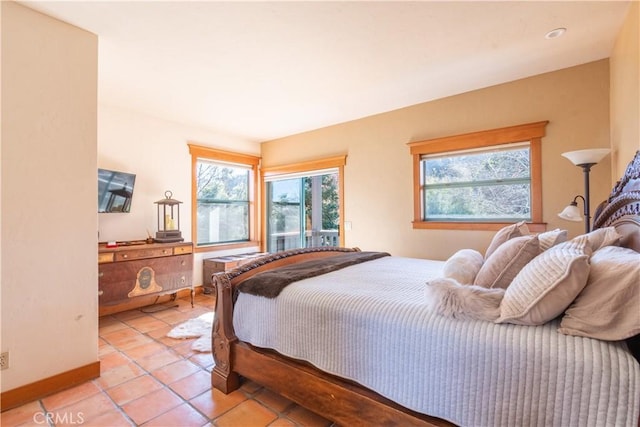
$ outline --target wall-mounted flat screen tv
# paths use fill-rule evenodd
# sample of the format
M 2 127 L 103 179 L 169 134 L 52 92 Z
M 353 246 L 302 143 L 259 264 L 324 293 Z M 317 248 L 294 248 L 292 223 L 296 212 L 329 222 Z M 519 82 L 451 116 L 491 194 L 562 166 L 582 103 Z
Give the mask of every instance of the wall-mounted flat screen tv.
M 98 213 L 115 213 L 130 212 L 131 204 L 136 176 L 135 174 L 103 169 L 98 169 Z

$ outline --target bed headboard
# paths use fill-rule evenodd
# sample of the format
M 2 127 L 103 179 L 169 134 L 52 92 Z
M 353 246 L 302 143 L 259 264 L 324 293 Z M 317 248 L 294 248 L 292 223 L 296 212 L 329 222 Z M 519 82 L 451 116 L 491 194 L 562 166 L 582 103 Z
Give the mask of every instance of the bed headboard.
M 623 176 L 615 185 L 607 200 L 602 202 L 597 208 L 594 215 L 593 225 L 593 229 L 611 226 L 615 226 L 617 231 L 622 237 L 620 245 L 634 250 L 640 253 L 640 150 L 635 153 L 633 160 L 629 163 Z

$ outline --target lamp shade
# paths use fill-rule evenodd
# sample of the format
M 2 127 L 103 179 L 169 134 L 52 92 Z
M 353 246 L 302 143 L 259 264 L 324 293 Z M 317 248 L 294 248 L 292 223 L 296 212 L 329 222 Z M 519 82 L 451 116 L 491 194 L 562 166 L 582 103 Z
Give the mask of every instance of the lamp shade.
M 586 149 L 584 150 L 580 150 L 562 153 L 562 155 L 571 161 L 574 165 L 591 164 L 596 164 L 606 156 L 612 150 L 608 149 Z
M 562 212 L 558 214 L 558 218 L 559 217 L 565 220 L 578 222 L 584 220 L 577 206 L 577 202 L 571 202 L 568 206 L 564 208 Z

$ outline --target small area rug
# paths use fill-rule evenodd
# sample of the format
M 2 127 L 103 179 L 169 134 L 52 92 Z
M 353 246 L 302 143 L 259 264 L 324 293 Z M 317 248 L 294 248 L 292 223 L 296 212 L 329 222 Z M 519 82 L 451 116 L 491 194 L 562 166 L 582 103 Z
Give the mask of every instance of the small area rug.
M 212 352 L 211 341 L 211 336 L 214 313 L 210 312 L 193 319 L 191 319 L 173 328 L 167 335 L 170 338 L 180 339 L 199 338 L 193 342 L 192 347 L 193 350 L 201 352 Z

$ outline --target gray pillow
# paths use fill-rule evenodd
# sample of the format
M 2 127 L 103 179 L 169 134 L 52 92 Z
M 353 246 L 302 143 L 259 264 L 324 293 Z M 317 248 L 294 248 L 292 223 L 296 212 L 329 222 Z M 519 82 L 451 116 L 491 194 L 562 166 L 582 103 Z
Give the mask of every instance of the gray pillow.
M 489 258 L 494 251 L 502 244 L 512 238 L 530 234 L 527 226 L 524 221 L 520 221 L 520 222 L 506 226 L 501 229 L 495 234 L 486 251 L 484 256 L 485 260 Z
M 526 325 L 541 325 L 557 317 L 567 308 L 586 285 L 590 269 L 589 259 L 591 252 L 587 237 L 583 235 L 566 242 L 559 244 L 540 254 L 524 267 L 509 286 L 506 291 L 500 307 L 500 317 L 495 321 L 499 323 L 512 323 Z
M 499 288 L 506 289 L 521 270 L 526 265 L 539 254 L 539 246 L 538 237 L 534 235 L 527 235 L 513 238 L 500 245 L 484 263 L 475 278 L 474 285 L 490 288 Z
M 636 252 L 631 249 L 613 246 L 606 246 L 594 253 L 591 258 L 591 269 L 586 286 L 566 311 L 560 325 L 559 332 L 569 335 L 576 335 L 605 340 L 620 340 L 628 338 L 640 333 L 640 253 Z

